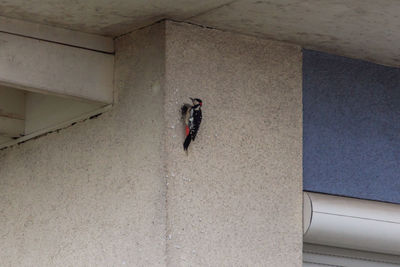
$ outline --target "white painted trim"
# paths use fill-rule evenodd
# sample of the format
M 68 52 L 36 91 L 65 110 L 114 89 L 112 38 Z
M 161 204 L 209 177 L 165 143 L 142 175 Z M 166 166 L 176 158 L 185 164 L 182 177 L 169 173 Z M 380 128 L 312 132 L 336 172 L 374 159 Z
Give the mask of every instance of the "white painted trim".
M 75 31 L 67 29 L 40 24 L 19 20 L 4 17 L 0 16 L 0 32 L 13 34 L 38 39 L 72 46 L 109 53 L 114 53 L 114 43 L 112 38 L 98 35 Z
M 384 254 L 355 250 L 326 246 L 317 245 L 306 243 L 303 246 L 303 267 L 310 266 L 314 267 L 319 266 L 335 266 L 358 267 L 390 267 L 399 266 L 400 262 L 400 256 Z
M 378 261 L 360 259 L 349 257 L 340 257 L 331 255 L 327 255 L 310 253 L 303 253 L 303 267 L 333 267 L 337 266 L 356 267 L 399 267 L 398 263 L 389 263 Z
M 329 246 L 390 254 L 396 255 L 400 255 L 400 205 L 375 201 L 365 200 L 321 194 L 304 192 L 304 217 L 310 217 L 304 219 L 305 222 L 309 221 L 310 223 L 304 227 L 304 242 Z M 311 210 L 311 212 L 306 211 Z

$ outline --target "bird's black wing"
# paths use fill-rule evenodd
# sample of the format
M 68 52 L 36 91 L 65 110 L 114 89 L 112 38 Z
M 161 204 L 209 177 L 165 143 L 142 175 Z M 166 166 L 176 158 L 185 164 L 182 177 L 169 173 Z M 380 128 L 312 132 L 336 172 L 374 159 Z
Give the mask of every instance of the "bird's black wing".
M 196 110 L 192 109 L 193 113 L 193 122 L 192 120 L 189 124 L 190 134 L 192 138 L 192 140 L 195 140 L 195 138 L 199 129 L 202 119 L 202 113 L 201 109 Z

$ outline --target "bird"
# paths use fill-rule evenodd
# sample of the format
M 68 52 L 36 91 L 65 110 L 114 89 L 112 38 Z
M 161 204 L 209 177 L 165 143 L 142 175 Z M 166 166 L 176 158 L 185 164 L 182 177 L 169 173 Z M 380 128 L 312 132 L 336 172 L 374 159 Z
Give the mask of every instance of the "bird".
M 185 140 L 183 144 L 183 147 L 186 152 L 192 140 L 194 141 L 198 132 L 202 119 L 202 112 L 201 108 L 203 103 L 201 99 L 197 98 L 190 98 L 192 102 L 192 105 L 190 104 L 185 103 L 181 108 L 181 110 L 182 118 L 185 124 Z

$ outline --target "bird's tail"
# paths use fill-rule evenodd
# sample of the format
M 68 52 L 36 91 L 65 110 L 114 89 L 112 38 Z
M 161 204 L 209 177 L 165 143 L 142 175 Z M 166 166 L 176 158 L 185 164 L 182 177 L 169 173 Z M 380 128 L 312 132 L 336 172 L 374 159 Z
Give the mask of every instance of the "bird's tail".
M 191 140 L 191 136 L 190 134 L 188 135 L 187 136 L 183 144 L 184 149 L 186 152 L 190 144 Z

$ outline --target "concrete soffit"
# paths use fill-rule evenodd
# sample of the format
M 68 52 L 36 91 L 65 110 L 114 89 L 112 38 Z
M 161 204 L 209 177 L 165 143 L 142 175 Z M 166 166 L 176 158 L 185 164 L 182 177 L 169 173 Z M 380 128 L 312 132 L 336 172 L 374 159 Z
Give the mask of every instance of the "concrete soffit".
M 87 1 L 37 0 L 26 1 L 20 0 L 3 0 L 0 4 L 0 16 L 5 16 L 63 28 L 106 36 L 116 37 L 152 24 L 163 19 L 194 23 L 203 26 L 244 34 L 266 39 L 273 39 L 300 45 L 308 49 L 312 49 L 397 67 L 400 67 L 400 15 L 400 4 L 398 0 L 343 0 L 331 1 L 309 0 L 205 0 L 201 1 L 191 0 L 137 0 L 133 1 L 123 0 L 109 1 L 105 0 Z
M 33 23 L 25 21 L 3 17 L 0 16 L 0 32 L 17 35 L 60 44 L 86 49 L 107 53 L 114 53 L 114 43 L 112 38 L 99 35 L 81 32 L 57 27 L 49 26 L 42 24 Z

